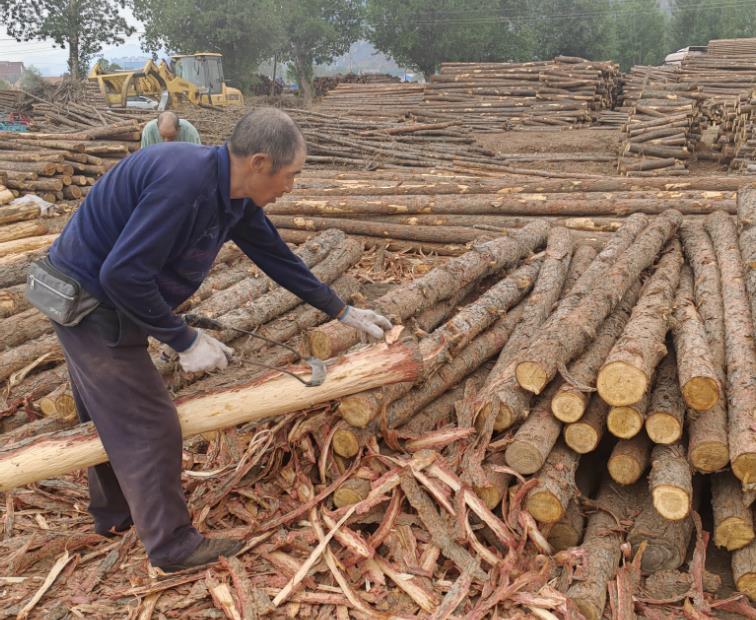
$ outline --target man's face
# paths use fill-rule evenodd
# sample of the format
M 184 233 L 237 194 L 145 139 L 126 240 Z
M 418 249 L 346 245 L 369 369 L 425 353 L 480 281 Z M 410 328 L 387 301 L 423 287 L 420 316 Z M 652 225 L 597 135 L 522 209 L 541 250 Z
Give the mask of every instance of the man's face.
M 172 142 L 176 140 L 178 134 L 178 130 L 173 123 L 164 123 L 158 127 L 160 135 L 164 142 Z
M 306 154 L 301 150 L 291 163 L 283 166 L 274 172 L 272 170 L 272 161 L 268 156 L 258 164 L 253 164 L 257 169 L 250 179 L 248 195 L 259 208 L 274 203 L 276 199 L 292 191 L 296 177 L 300 174 L 304 165 Z

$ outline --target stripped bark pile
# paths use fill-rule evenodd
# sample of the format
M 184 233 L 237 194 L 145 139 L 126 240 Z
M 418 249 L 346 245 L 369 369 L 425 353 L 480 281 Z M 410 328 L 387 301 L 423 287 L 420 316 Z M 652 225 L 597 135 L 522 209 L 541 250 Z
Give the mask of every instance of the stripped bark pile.
M 137 121 L 129 120 L 115 124 L 89 128 L 74 132 L 59 133 L 35 132 L 0 132 L 0 169 L 8 179 L 4 184 L 18 196 L 34 192 L 49 202 L 78 199 L 85 195 L 97 179 L 122 158 L 139 148 L 142 127 Z
M 423 119 L 445 120 L 462 119 L 465 125 L 480 131 L 492 130 L 501 131 L 514 126 L 519 128 L 536 127 L 542 129 L 546 127 L 566 128 L 589 123 L 603 111 L 613 108 L 621 85 L 619 67 L 612 62 L 595 62 L 577 58 L 560 56 L 551 61 L 523 63 L 442 63 L 439 74 L 433 77 L 426 87 L 423 105 L 412 110 L 412 114 Z
M 623 129 L 626 136 L 620 151 L 618 166 L 620 172 L 629 176 L 684 175 L 688 173 L 687 163 L 692 155 L 694 145 L 700 136 L 697 128 L 702 96 L 696 84 L 679 84 L 679 70 L 671 67 L 653 67 L 635 66 L 625 77 L 622 110 L 630 115 Z

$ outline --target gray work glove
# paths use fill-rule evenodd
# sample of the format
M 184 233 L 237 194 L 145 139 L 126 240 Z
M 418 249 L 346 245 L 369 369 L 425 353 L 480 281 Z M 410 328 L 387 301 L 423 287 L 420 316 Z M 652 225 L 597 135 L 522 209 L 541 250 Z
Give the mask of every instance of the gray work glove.
M 197 329 L 197 336 L 191 346 L 186 350 L 179 353 L 179 362 L 183 370 L 187 372 L 195 372 L 210 371 L 218 369 L 222 370 L 227 367 L 229 358 L 233 355 L 234 350 L 200 329 Z
M 375 338 L 382 338 L 385 331 L 392 329 L 392 323 L 385 317 L 371 310 L 358 308 L 348 305 L 338 318 L 344 324 L 355 328 Z

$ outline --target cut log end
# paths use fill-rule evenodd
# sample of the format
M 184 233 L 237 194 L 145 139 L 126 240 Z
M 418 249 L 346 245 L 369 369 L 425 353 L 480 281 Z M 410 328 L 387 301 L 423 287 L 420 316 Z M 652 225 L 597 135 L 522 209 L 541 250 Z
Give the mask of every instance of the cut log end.
M 645 469 L 645 464 L 640 463 L 634 458 L 626 454 L 619 454 L 610 458 L 607 467 L 612 479 L 619 484 L 625 485 L 629 485 L 633 484 L 639 480 Z
M 613 406 L 620 406 L 631 405 L 640 401 L 648 389 L 649 379 L 644 372 L 629 364 L 621 361 L 607 363 L 601 368 L 597 380 L 597 389 L 603 400 Z
M 365 428 L 372 420 L 375 417 L 372 405 L 373 399 L 361 393 L 346 397 L 342 400 L 338 408 L 338 412 L 347 423 L 358 428 Z
M 541 451 L 535 446 L 527 442 L 521 441 L 515 441 L 507 447 L 505 455 L 508 465 L 521 474 L 532 474 L 538 471 L 544 465 L 544 457 Z
M 584 414 L 588 400 L 584 394 L 570 390 L 560 390 L 553 398 L 551 404 L 552 413 L 558 419 L 566 423 L 573 423 L 578 421 Z
M 580 454 L 587 454 L 595 449 L 600 439 L 599 435 L 592 426 L 580 422 L 576 422 L 565 427 L 564 434 L 565 443 L 576 452 Z
M 738 591 L 744 593 L 752 600 L 756 601 L 756 573 L 746 573 L 736 580 L 736 586 Z
M 578 531 L 570 524 L 566 522 L 559 522 L 554 524 L 548 535 L 547 540 L 555 551 L 561 551 L 579 545 L 582 536 L 582 532 Z
M 333 355 L 333 353 L 330 340 L 327 335 L 316 330 L 308 333 L 307 336 L 310 350 L 312 355 L 317 358 L 323 360 L 330 359 Z
M 594 604 L 586 600 L 574 599 L 574 602 L 578 608 L 581 614 L 588 620 L 599 620 L 603 613 L 603 609 L 599 610 L 596 608 Z
M 692 465 L 699 471 L 703 473 L 712 473 L 720 470 L 727 466 L 729 462 L 729 453 L 727 447 L 720 442 L 702 442 L 689 451 L 689 459 Z
M 535 394 L 540 394 L 546 385 L 549 379 L 547 373 L 541 365 L 536 362 L 524 361 L 517 364 L 515 372 L 517 381 L 522 388 Z
M 720 392 L 718 382 L 710 377 L 701 376 L 692 378 L 682 388 L 683 399 L 688 406 L 697 411 L 706 411 L 712 408 L 720 400 Z
M 680 439 L 683 429 L 679 421 L 675 416 L 663 412 L 655 413 L 652 412 L 647 418 L 645 423 L 646 431 L 649 437 L 654 443 L 663 444 L 671 444 L 676 442 Z
M 730 517 L 723 520 L 714 530 L 714 541 L 717 546 L 732 551 L 746 547 L 754 538 L 754 532 L 751 524 L 738 517 Z
M 501 432 L 509 428 L 519 419 L 511 409 L 511 408 L 496 401 L 490 408 L 491 411 L 496 410 L 494 425 L 494 432 Z
M 480 486 L 474 486 L 474 491 L 483 502 L 489 510 L 495 510 L 503 498 L 503 494 L 500 488 L 494 485 Z
M 751 484 L 756 482 L 756 453 L 744 453 L 732 460 L 732 470 L 736 477 L 745 484 Z
M 339 429 L 335 431 L 332 441 L 334 452 L 340 456 L 346 458 L 352 458 L 358 453 L 360 445 L 359 439 L 356 434 L 356 433 L 348 429 Z
M 691 497 L 686 491 L 678 487 L 670 485 L 658 485 L 652 491 L 653 504 L 658 513 L 667 519 L 675 521 L 685 518 L 690 514 L 691 506 Z
M 334 505 L 339 508 L 355 504 L 367 497 L 371 489 L 371 485 L 369 481 L 362 479 L 356 479 L 354 478 L 347 481 L 335 491 L 333 497 Z
M 635 408 L 628 406 L 615 406 L 610 409 L 607 419 L 607 427 L 611 433 L 617 437 L 624 439 L 629 439 L 637 435 L 643 427 L 644 422 L 644 418 Z
M 551 492 L 544 490 L 531 492 L 528 496 L 526 502 L 526 510 L 538 521 L 544 523 L 554 523 L 562 519 L 565 513 L 564 509 L 558 498 L 554 496 Z

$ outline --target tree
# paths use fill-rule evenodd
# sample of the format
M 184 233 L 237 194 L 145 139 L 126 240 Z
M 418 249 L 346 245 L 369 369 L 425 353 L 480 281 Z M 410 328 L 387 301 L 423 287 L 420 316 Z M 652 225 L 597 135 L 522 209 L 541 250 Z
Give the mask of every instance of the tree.
M 605 60 L 610 58 L 613 52 L 614 26 L 610 0 L 539 0 L 534 17 L 538 54 L 540 59 L 549 59 L 559 55 L 575 56 L 593 60 Z
M 623 71 L 627 71 L 634 65 L 657 65 L 661 64 L 667 52 L 666 47 L 667 14 L 660 8 L 658 0 L 626 0 L 616 4 L 613 15 L 615 22 L 615 49 L 613 57 L 620 64 Z
M 533 52 L 530 10 L 534 0 L 368 0 L 366 16 L 368 38 L 378 50 L 392 56 L 397 63 L 421 71 L 428 80 L 444 61 L 503 61 L 530 60 Z
M 671 13 L 670 37 L 673 50 L 692 45 L 706 45 L 710 39 L 727 37 L 725 27 L 727 7 L 722 6 L 720 2 L 712 2 L 708 0 L 675 0 Z
M 104 44 L 122 43 L 125 36 L 132 34 L 134 30 L 119 13 L 119 9 L 125 7 L 125 0 L 0 0 L 0 17 L 6 26 L 9 35 L 18 41 L 41 40 L 52 40 L 56 46 L 69 47 L 68 70 L 71 78 L 78 79 L 84 76 L 92 57 L 101 50 Z
M 135 14 L 139 15 L 146 28 L 141 41 L 144 49 L 156 53 L 164 48 L 173 53 L 219 52 L 223 54 L 224 74 L 245 90 L 253 80 L 255 71 L 260 61 L 270 56 L 276 48 L 282 46 L 283 34 L 280 19 L 279 3 L 274 0 L 131 0 Z
M 122 67 L 116 63 L 110 62 L 103 57 L 100 57 L 95 64 L 98 66 L 100 70 L 106 73 L 110 73 L 114 72 L 123 71 Z
M 331 62 L 335 58 L 346 53 L 352 44 L 361 38 L 362 30 L 362 2 L 358 0 L 284 0 L 281 4 L 281 15 L 284 32 L 284 44 L 279 50 L 283 59 L 291 62 L 303 97 L 308 105 L 312 98 L 313 65 Z
M 51 85 L 45 81 L 40 72 L 36 67 L 30 66 L 25 68 L 18 82 L 18 87 L 24 91 L 43 98 L 47 98 L 47 96 L 52 89 Z

